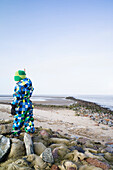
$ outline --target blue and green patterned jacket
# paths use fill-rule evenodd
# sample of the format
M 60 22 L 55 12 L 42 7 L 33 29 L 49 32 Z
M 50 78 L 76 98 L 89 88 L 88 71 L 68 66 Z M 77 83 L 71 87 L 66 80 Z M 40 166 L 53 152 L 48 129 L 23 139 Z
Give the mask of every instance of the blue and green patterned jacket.
M 14 89 L 13 100 L 12 104 L 16 106 L 15 111 L 26 111 L 29 109 L 27 108 L 32 109 L 33 107 L 32 103 L 30 99 L 30 98 L 32 95 L 34 88 L 32 87 L 32 83 L 30 79 L 28 78 L 24 78 L 23 80 L 19 81 L 16 85 Z

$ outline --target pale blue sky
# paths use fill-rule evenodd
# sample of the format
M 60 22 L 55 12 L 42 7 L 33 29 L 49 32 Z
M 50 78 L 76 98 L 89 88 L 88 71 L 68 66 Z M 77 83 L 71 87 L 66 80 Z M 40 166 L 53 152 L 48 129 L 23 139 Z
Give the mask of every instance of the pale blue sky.
M 64 94 L 68 95 L 85 94 L 113 94 L 113 0 L 31 0 L 1 0 L 0 3 L 0 80 L 0 94 L 12 94 L 15 83 L 13 78 L 15 73 L 17 70 L 26 68 L 27 76 L 32 80 L 35 89 L 34 94 L 39 95 L 55 94 L 60 95 Z

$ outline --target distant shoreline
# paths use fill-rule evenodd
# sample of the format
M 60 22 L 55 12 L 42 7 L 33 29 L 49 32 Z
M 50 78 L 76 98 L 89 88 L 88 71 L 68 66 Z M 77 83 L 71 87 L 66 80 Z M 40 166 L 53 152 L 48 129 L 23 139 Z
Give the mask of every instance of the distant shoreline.
M 34 106 L 38 107 L 36 106 L 43 107 L 55 107 L 59 108 L 57 107 L 64 108 L 71 108 L 79 106 L 86 107 L 94 110 L 106 112 L 112 114 L 113 114 L 113 111 L 106 107 L 102 107 L 102 106 L 93 102 L 85 101 L 86 100 L 77 99 L 72 96 L 64 97 L 57 97 L 47 96 L 51 99 L 48 99 L 44 101 L 32 101 L 34 105 Z M 10 104 L 12 100 L 0 100 L 0 104 L 5 104 L 10 105 Z M 38 97 L 40 96 L 35 96 Z

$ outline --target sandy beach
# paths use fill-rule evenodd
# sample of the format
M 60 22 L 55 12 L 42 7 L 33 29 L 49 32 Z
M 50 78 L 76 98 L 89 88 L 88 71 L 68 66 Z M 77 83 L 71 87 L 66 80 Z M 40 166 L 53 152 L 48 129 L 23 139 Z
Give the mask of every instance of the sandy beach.
M 74 110 L 71 110 L 67 108 L 48 107 L 42 107 L 38 106 L 34 108 L 34 115 L 35 123 L 35 127 L 39 127 L 41 126 L 44 128 L 49 128 L 62 134 L 67 134 L 73 137 L 74 135 L 77 136 L 82 136 L 99 141 L 104 143 L 113 141 L 113 127 L 109 127 L 108 125 L 99 124 L 99 125 L 88 117 L 82 116 L 76 116 Z M 0 119 L 12 119 L 13 121 L 13 117 L 10 113 L 10 105 L 2 104 L 0 104 Z

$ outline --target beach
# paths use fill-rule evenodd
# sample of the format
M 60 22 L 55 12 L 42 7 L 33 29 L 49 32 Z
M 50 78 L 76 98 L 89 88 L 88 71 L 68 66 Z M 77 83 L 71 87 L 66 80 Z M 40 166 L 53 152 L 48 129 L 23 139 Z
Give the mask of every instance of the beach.
M 97 108 L 102 109 L 101 112 L 103 112 L 103 108 L 93 103 L 86 102 L 79 100 L 73 100 L 70 98 L 65 99 L 57 98 L 52 99 L 45 101 L 33 101 L 34 105 L 35 105 L 33 114 L 34 112 L 35 127 L 38 127 L 49 128 L 62 134 L 67 134 L 71 136 L 83 136 L 88 138 L 91 139 L 105 143 L 111 141 L 113 142 L 113 126 L 110 127 L 108 124 L 103 124 L 99 123 L 95 120 L 92 120 L 90 115 L 89 117 L 88 115 L 91 111 L 91 109 Z M 11 106 L 6 103 L 11 101 L 5 101 L 5 103 L 6 104 L 0 104 L 0 119 L 9 119 L 13 120 L 13 118 L 11 114 L 10 115 L 10 110 Z M 81 112 L 81 107 L 83 107 L 82 110 L 86 105 L 90 106 L 90 110 L 87 114 L 82 114 Z M 75 105 L 79 102 L 79 105 L 83 105 L 76 111 L 73 105 L 77 106 Z M 85 113 L 86 109 L 86 107 L 82 112 L 84 112 Z M 0 101 L 2 102 L 4 103 L 4 101 Z M 97 113 L 97 111 L 94 112 Z M 72 108 L 70 107 L 73 106 Z M 108 113 L 111 114 L 113 113 Z
M 113 168 L 113 116 L 112 111 L 106 108 L 102 108 L 102 107 L 94 103 L 76 99 L 72 97 L 61 98 L 57 98 L 51 99 L 44 101 L 33 101 L 34 107 L 33 111 L 34 119 L 35 131 L 32 137 L 22 129 L 22 131 L 18 139 L 10 136 L 12 128 L 13 122 L 13 117 L 10 112 L 11 108 L 10 101 L 1 101 L 0 104 L 0 150 L 0 170 L 11 170 L 15 168 L 18 169 L 39 170 L 37 169 L 48 170 L 87 170 L 112 170 Z

